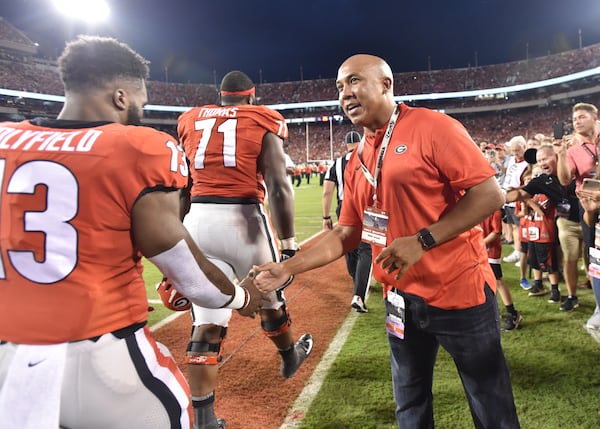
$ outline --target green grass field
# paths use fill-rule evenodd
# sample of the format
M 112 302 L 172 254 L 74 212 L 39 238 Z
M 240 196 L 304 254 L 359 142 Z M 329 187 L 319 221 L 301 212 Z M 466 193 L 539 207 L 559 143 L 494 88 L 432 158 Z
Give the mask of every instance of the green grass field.
M 600 406 L 600 373 L 597 362 L 600 357 L 600 345 L 582 328 L 595 306 L 592 290 L 579 290 L 580 307 L 569 313 L 558 311 L 558 305 L 547 303 L 547 297 L 528 297 L 518 284 L 519 270 L 512 264 L 503 264 L 504 279 L 511 289 L 516 308 L 523 314 L 524 319 L 519 330 L 503 333 L 503 344 L 512 377 L 515 400 L 522 428 L 533 429 L 599 428 L 600 422 L 597 411 Z M 300 427 L 321 429 L 368 428 L 396 428 L 389 362 L 389 354 L 384 325 L 384 311 L 380 287 L 373 286 L 368 301 L 369 312 L 359 317 Z M 473 424 L 459 378 L 451 358 L 442 348 L 437 359 L 434 380 L 434 407 L 436 427 L 444 429 L 472 428 Z M 321 230 L 321 189 L 315 177 L 310 185 L 303 184 L 296 190 L 296 228 L 298 240 L 302 241 Z M 156 297 L 154 286 L 161 276 L 152 265 L 147 262 L 145 274 L 150 297 Z M 161 305 L 154 305 L 150 323 L 154 323 L 169 314 Z M 561 282 L 561 293 L 565 293 L 566 287 Z M 504 306 L 500 304 L 501 314 L 505 313 Z M 506 247 L 503 252 L 507 254 L 512 250 Z

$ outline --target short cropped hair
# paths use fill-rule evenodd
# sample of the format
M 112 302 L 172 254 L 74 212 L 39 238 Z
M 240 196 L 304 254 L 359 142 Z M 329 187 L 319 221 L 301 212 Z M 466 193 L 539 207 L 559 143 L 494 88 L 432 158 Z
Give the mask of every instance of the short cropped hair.
M 254 84 L 248 75 L 240 71 L 232 71 L 227 73 L 222 80 L 220 90 L 223 91 L 233 92 L 244 91 L 249 90 L 254 87 Z
M 59 71 L 66 91 L 80 91 L 104 85 L 116 79 L 145 80 L 149 77 L 149 62 L 127 45 L 113 38 L 96 36 L 80 35 L 74 40 L 68 43 L 58 60 Z
M 552 144 L 544 143 L 538 147 L 537 150 L 537 151 L 544 150 L 550 152 L 550 151 L 554 152 L 554 147 Z
M 592 104 L 586 103 L 581 102 L 574 105 L 572 111 L 574 113 L 579 110 L 583 110 L 588 112 L 596 116 L 598 115 L 598 110 L 596 106 Z
M 525 147 L 526 145 L 526 141 L 524 137 L 520 135 L 518 136 L 516 136 L 512 137 L 508 143 L 511 148 L 515 146 L 513 145 L 519 145 L 517 146 Z

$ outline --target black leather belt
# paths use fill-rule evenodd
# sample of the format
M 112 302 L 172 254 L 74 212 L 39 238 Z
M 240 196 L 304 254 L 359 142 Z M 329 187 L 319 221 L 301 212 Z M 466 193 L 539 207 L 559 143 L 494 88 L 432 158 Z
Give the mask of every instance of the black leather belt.
M 191 200 L 192 203 L 201 203 L 224 204 L 234 204 L 247 205 L 258 204 L 259 202 L 258 200 L 253 198 L 235 197 L 206 196 L 194 196 Z
M 145 321 L 143 322 L 139 322 L 117 330 L 110 332 L 114 337 L 121 339 L 125 338 L 131 335 L 140 328 L 144 327 L 148 323 Z M 100 339 L 102 335 L 93 337 L 79 340 L 69 341 L 73 343 L 84 341 L 89 341 L 96 342 Z M 8 343 L 8 341 L 0 340 L 0 345 Z

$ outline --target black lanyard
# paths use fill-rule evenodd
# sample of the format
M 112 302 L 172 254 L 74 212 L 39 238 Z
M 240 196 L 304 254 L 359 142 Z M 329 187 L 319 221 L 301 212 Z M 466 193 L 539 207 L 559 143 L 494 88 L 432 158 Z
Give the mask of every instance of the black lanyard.
M 596 166 L 598 165 L 598 158 L 596 154 L 594 153 L 588 148 L 586 143 L 582 143 L 583 148 L 586 150 L 593 159 Z

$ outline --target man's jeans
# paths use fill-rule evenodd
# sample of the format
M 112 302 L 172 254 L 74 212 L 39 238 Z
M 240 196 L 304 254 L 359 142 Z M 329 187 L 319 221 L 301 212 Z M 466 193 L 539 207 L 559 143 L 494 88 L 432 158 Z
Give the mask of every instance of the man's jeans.
M 498 428 L 515 429 L 520 427 L 514 402 L 510 377 L 500 340 L 500 322 L 496 298 L 490 288 L 485 284 L 486 303 L 464 310 L 444 310 L 426 305 L 422 299 L 411 295 L 403 294 L 406 304 L 405 338 L 402 340 L 388 334 L 391 353 L 392 377 L 398 427 L 402 429 L 425 429 L 434 428 L 432 392 L 433 369 L 440 344 L 452 356 L 458 369 L 469 404 L 475 428 Z

